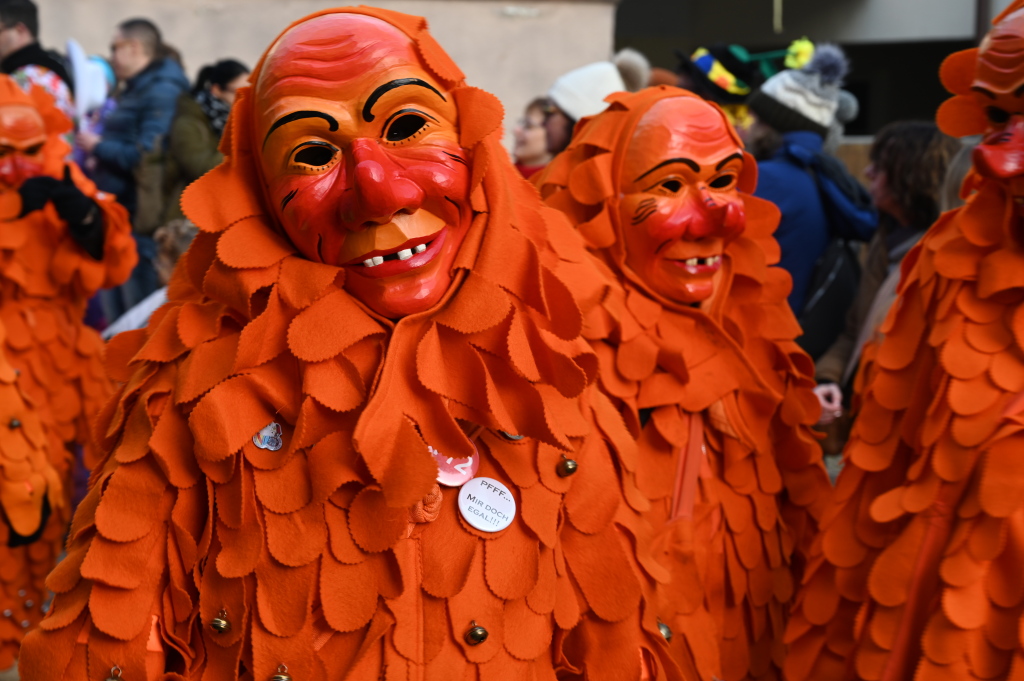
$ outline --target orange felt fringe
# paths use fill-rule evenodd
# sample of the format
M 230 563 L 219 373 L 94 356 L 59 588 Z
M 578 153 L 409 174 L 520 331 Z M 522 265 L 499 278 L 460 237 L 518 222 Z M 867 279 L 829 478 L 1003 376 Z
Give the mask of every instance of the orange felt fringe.
M 343 290 L 344 270 L 299 258 L 262 208 L 252 136 L 253 99 L 241 89 L 224 137 L 225 162 L 186 190 L 184 209 L 201 231 L 171 280 L 170 303 L 155 313 L 147 329 L 120 335 L 109 344 L 108 366 L 124 387 L 100 417 L 99 430 L 107 456 L 75 520 L 66 563 L 47 583 L 57 593 L 51 614 L 24 645 L 21 669 L 33 681 L 90 680 L 117 664 L 126 680 L 154 679 L 154 666 L 175 679 L 268 679 L 282 663 L 296 681 L 349 678 L 496 679 L 538 678 L 640 679 L 642 657 L 657 679 L 680 679 L 647 601 L 655 591 L 646 544 L 632 542 L 629 531 L 648 504 L 631 480 L 637 452 L 628 430 L 595 384 L 597 361 L 580 333 L 583 319 L 575 300 L 605 286 L 571 227 L 517 175 L 500 143 L 500 107 L 490 95 L 462 84 L 462 75 L 426 32 L 425 20 L 382 10 L 343 8 L 392 23 L 412 38 L 437 79 L 456 94 L 463 117 L 462 139 L 472 158 L 475 219 L 457 260 L 456 285 L 434 310 L 393 323 L 375 316 Z M 456 490 L 435 486 L 437 470 L 426 445 L 460 458 L 471 452 L 468 436 L 479 427 L 480 474 L 502 480 L 516 497 L 517 515 L 509 529 L 491 535 L 474 530 L 458 515 Z M 284 447 L 276 452 L 255 447 L 251 437 L 272 421 L 282 426 Z M 475 622 L 490 632 L 486 642 L 470 647 L 463 636 Z M 555 473 L 565 455 L 580 462 L 577 475 L 564 479 Z M 232 625 L 219 634 L 209 624 L 220 615 Z
M 652 296 L 623 266 L 624 258 L 617 221 L 618 166 L 639 118 L 662 98 L 694 95 L 665 85 L 638 93 L 612 95 L 608 111 L 579 125 L 570 148 L 549 166 L 538 183 L 548 203 L 565 211 L 622 288 L 611 291 L 585 318 L 585 331 L 600 359 L 600 380 L 640 442 L 636 467 L 628 470 L 640 495 L 653 500 L 640 533 L 653 531 L 658 559 L 669 571 L 660 587 L 659 618 L 673 629 L 672 650 L 682 666 L 695 665 L 697 679 L 779 679 L 785 650 L 782 639 L 787 609 L 800 571 L 797 555 L 810 536 L 830 487 L 811 428 L 819 416 L 810 360 L 792 340 L 801 332 L 785 300 L 790 287 L 788 274 L 774 266 L 780 252 L 772 234 L 779 221 L 779 211 L 771 204 L 744 193 L 747 230 L 726 249 L 722 277 L 714 296 L 699 309 L 675 305 Z M 700 459 L 698 483 L 692 509 L 680 508 L 679 480 L 689 447 Z M 752 190 L 755 178 L 740 178 L 744 192 Z M 641 411 L 650 418 L 642 426 Z
M 101 288 L 123 283 L 137 260 L 126 212 L 109 196 L 100 194 L 75 165 L 70 165 L 74 183 L 100 206 L 106 229 L 105 261 L 96 263 L 72 239 L 52 203 L 18 220 L 21 204 L 17 191 L 0 193 L 0 324 L 3 332 L 0 338 L 0 433 L 0 504 L 6 521 L 0 527 L 0 670 L 10 666 L 25 632 L 39 622 L 46 594 L 43 579 L 56 563 L 67 527 L 73 460 L 66 443 L 81 443 L 90 454 L 89 418 L 100 410 L 114 390 L 102 363 L 103 344 L 98 334 L 82 322 L 88 298 Z M 0 84 L 4 104 L 24 104 L 40 110 L 49 136 L 44 147 L 44 173 L 63 179 L 66 155 L 71 151 L 61 135 L 72 127 L 70 121 L 56 109 L 50 96 L 36 86 L 27 94 L 5 76 Z M 10 526 L 26 537 L 38 529 L 45 495 L 52 511 L 40 539 L 28 546 L 9 548 L 6 543 Z
M 1020 220 L 1003 185 L 970 173 L 964 183 L 965 206 L 942 215 L 903 263 L 900 296 L 881 329 L 884 339 L 864 352 L 861 410 L 846 451 L 846 463 L 822 520 L 787 634 L 791 652 L 785 668 L 789 680 L 1014 679 L 1024 672 L 1024 576 L 1024 471 L 1020 456 L 1024 435 L 1024 318 L 1021 311 L 1024 259 L 1019 240 Z M 961 102 L 982 108 L 964 95 L 972 70 L 955 54 L 943 66 L 943 81 Z M 956 116 L 939 120 L 947 132 L 970 128 L 978 113 L 965 108 Z

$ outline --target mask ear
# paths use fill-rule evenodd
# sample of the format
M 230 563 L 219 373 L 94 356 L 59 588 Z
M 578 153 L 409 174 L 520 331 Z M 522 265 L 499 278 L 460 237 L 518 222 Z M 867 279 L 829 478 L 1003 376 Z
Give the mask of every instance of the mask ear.
M 743 150 L 743 167 L 740 173 L 737 186 L 740 192 L 747 194 L 753 194 L 757 184 L 757 166 L 756 161 L 752 155 Z

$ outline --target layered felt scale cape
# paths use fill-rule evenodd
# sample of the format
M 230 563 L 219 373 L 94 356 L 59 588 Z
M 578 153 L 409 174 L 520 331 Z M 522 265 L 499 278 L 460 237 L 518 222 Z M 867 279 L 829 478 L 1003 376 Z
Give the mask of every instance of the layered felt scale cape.
M 654 501 L 643 517 L 670 579 L 662 585 L 658 615 L 673 631 L 672 647 L 677 659 L 700 679 L 778 678 L 785 651 L 782 639 L 787 609 L 799 576 L 796 553 L 812 532 L 830 486 L 811 429 L 820 411 L 813 391 L 813 363 L 792 339 L 801 332 L 785 300 L 790 286 L 789 274 L 774 266 L 780 251 L 772 235 L 780 216 L 774 205 L 743 193 L 747 230 L 727 247 L 715 294 L 699 308 L 676 305 L 651 293 L 625 265 L 616 201 L 623 152 L 641 115 L 663 98 L 693 95 L 673 87 L 611 96 L 609 110 L 579 127 L 570 148 L 552 163 L 539 183 L 548 203 L 565 211 L 622 288 L 611 291 L 585 319 L 585 332 L 600 359 L 600 380 L 639 439 L 639 462 L 632 474 L 640 493 Z
M 97 263 L 78 246 L 52 204 L 18 219 L 22 204 L 17 191 L 0 192 L 0 446 L 0 504 L 5 522 L 0 523 L 0 670 L 9 667 L 25 632 L 41 620 L 46 594 L 43 582 L 59 555 L 68 523 L 73 458 L 65 443 L 89 444 L 89 422 L 114 391 L 102 362 L 103 344 L 98 334 L 83 324 L 86 301 L 100 288 L 120 284 L 127 278 L 137 258 L 126 212 L 109 196 L 101 195 L 73 164 L 70 174 L 77 187 L 96 202 L 105 225 L 105 261 Z M 62 179 L 69 148 L 60 135 L 71 129 L 71 122 L 54 106 L 52 97 L 35 86 L 29 94 L 15 93 L 42 113 L 48 137 L 43 152 L 45 174 Z M 39 538 L 27 545 L 8 547 L 8 536 L 12 529 L 23 537 L 34 537 L 41 528 Z M 43 516 L 44 498 L 51 514 Z
M 786 638 L 791 642 L 785 673 L 790 681 L 848 679 L 935 681 L 941 679 L 1017 679 L 1024 673 L 1024 462 L 1021 457 L 1024 440 L 1024 317 L 1024 254 L 1020 239 L 1021 219 L 1003 185 L 972 173 L 963 184 L 966 206 L 943 215 L 904 261 L 900 295 L 881 330 L 885 340 L 865 354 L 862 406 L 845 454 L 846 463 L 824 516 Z M 975 50 L 953 55 L 943 67 L 943 82 L 958 96 L 940 110 L 939 123 L 951 135 L 984 132 L 985 114 L 971 110 L 969 93 Z
M 42 618 L 47 594 L 44 583 L 60 552 L 70 514 L 67 499 L 69 490 L 63 481 L 68 479 L 72 463 L 67 450 L 45 415 L 19 387 L 18 373 L 0 352 L 0 511 L 4 520 L 0 524 L 0 669 L 8 669 L 14 661 L 24 634 Z M 36 541 L 26 545 L 23 541 L 36 536 Z M 6 337 L 0 323 L 0 342 Z M 12 531 L 23 539 L 12 538 Z
M 186 190 L 184 210 L 201 230 L 170 283 L 170 302 L 155 314 L 147 329 L 118 335 L 109 345 L 109 369 L 125 386 L 101 417 L 99 430 L 108 456 L 74 520 L 67 556 L 47 582 L 57 595 L 50 615 L 24 645 L 21 670 L 35 681 L 95 679 L 116 665 L 125 679 L 268 680 L 282 665 L 295 681 L 326 679 L 555 679 L 639 679 L 642 669 L 660 679 L 679 678 L 648 602 L 659 569 L 634 529 L 649 503 L 629 473 L 638 467 L 635 443 L 609 398 L 596 388 L 597 360 L 580 334 L 582 319 L 576 299 L 600 297 L 604 285 L 570 226 L 518 177 L 500 144 L 501 107 L 493 97 L 463 84 L 461 73 L 427 33 L 424 20 L 379 9 L 343 9 L 393 23 L 414 40 L 425 64 L 454 95 L 461 114 L 461 145 L 471 154 L 474 220 L 456 261 L 455 285 L 434 309 L 393 322 L 375 316 L 343 290 L 344 270 L 298 257 L 262 205 L 253 144 L 251 92 L 241 89 L 223 140 L 226 162 Z M 474 444 L 482 459 L 479 473 L 507 484 L 518 506 L 512 526 L 495 534 L 476 531 L 459 515 L 456 489 L 438 487 L 428 445 L 456 458 L 471 455 Z M 252 436 L 273 421 L 282 427 L 283 448 L 258 449 Z M 556 473 L 565 456 L 578 460 L 579 472 L 565 479 Z M 486 641 L 472 646 L 464 636 L 475 625 L 488 630 Z M 211 628 L 218 617 L 231 628 Z

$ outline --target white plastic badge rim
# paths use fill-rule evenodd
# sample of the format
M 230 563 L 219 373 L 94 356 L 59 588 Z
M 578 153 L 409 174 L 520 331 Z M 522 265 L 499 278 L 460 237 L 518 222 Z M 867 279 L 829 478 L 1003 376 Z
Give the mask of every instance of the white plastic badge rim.
M 499 481 L 488 477 L 475 477 L 460 488 L 458 502 L 461 515 L 472 527 L 485 532 L 499 532 L 510 526 L 516 515 L 516 502 L 509 488 Z
M 257 433 L 252 439 L 254 444 L 259 448 L 271 451 L 277 451 L 281 449 L 283 445 L 282 428 L 277 422 L 271 422 Z
M 452 457 L 446 457 L 440 450 L 428 445 L 428 451 L 434 459 L 438 466 L 438 473 L 435 480 L 440 484 L 447 487 L 459 487 L 472 479 L 476 474 L 480 465 L 480 458 L 479 451 L 474 447 L 474 453 L 470 457 L 456 459 Z

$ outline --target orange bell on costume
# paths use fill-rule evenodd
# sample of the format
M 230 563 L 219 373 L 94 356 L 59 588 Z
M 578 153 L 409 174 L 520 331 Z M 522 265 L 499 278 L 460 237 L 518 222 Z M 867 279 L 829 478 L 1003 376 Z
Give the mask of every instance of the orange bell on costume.
M 757 169 L 721 109 L 683 90 L 663 86 L 632 94 L 612 94 L 607 111 L 579 123 L 569 148 L 549 165 L 536 182 L 548 204 L 563 211 L 576 226 L 611 278 L 619 283 L 586 314 L 584 330 L 599 358 L 599 379 L 639 444 L 639 457 L 627 476 L 641 495 L 653 501 L 636 533 L 652 532 L 658 583 L 657 626 L 688 679 L 778 679 L 785 647 L 783 628 L 803 554 L 830 487 L 811 428 L 819 416 L 810 360 L 793 340 L 801 332 L 788 306 L 789 274 L 775 266 L 780 250 L 772 235 L 780 217 L 776 206 L 752 196 Z

